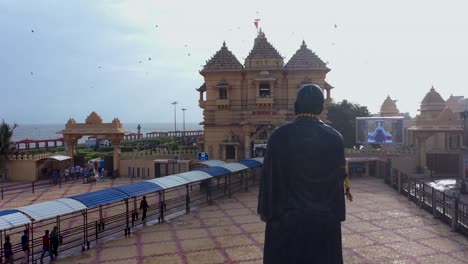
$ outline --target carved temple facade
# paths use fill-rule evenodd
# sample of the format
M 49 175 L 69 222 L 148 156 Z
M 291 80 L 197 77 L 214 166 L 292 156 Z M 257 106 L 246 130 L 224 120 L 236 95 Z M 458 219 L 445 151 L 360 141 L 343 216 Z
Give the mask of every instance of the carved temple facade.
M 200 72 L 204 79 L 204 84 L 196 90 L 200 93 L 199 106 L 203 109 L 204 121 L 204 151 L 209 153 L 210 159 L 229 160 L 235 160 L 254 157 L 262 155 L 261 146 L 265 144 L 273 129 L 285 123 L 294 119 L 294 104 L 298 88 L 307 83 L 313 83 L 319 85 L 323 90 L 326 98 L 324 111 L 321 116 L 322 120 L 327 120 L 327 110 L 331 102 L 331 93 L 332 86 L 325 81 L 326 75 L 330 70 L 324 62 L 302 42 L 301 46 L 285 65 L 283 57 L 268 41 L 264 33 L 260 30 L 254 42 L 254 46 L 242 64 L 228 48 L 225 43 L 206 64 Z

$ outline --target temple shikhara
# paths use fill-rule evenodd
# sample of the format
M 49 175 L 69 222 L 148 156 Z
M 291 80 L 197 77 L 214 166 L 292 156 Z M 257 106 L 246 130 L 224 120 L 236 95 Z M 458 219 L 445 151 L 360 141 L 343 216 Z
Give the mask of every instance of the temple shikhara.
M 294 104 L 297 90 L 304 84 L 311 83 L 319 85 L 323 90 L 326 98 L 325 109 L 321 115 L 322 120 L 327 120 L 327 110 L 331 103 L 331 93 L 332 86 L 325 81 L 326 75 L 330 70 L 327 66 L 303 41 L 296 53 L 285 63 L 284 58 L 268 41 L 265 33 L 260 30 L 254 42 L 254 46 L 242 64 L 228 48 L 225 43 L 206 64 L 200 72 L 205 82 L 197 90 L 200 94 L 199 105 L 203 109 L 204 121 L 204 150 L 209 153 L 211 159 L 229 160 L 244 159 L 263 155 L 264 148 L 268 138 L 273 129 L 294 118 Z

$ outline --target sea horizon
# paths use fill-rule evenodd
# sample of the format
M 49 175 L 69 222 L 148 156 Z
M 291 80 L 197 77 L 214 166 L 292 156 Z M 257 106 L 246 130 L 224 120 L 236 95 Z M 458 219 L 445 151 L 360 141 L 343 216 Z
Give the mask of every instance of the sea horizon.
M 43 139 L 52 139 L 61 138 L 63 135 L 55 133 L 65 128 L 65 124 L 53 123 L 24 124 L 18 124 L 18 127 L 14 131 L 12 138 L 12 141 L 18 141 L 26 139 L 40 140 Z M 141 123 L 132 122 L 122 123 L 124 129 L 128 131 L 128 133 L 137 133 L 137 126 L 140 125 L 141 127 L 141 133 L 144 135 L 149 132 L 158 131 L 174 131 L 174 123 L 166 122 L 157 123 L 153 122 Z M 203 126 L 198 123 L 189 123 L 185 122 L 185 130 L 203 130 Z M 183 130 L 183 123 L 177 123 L 177 130 Z M 87 135 L 79 140 L 84 140 L 89 135 Z

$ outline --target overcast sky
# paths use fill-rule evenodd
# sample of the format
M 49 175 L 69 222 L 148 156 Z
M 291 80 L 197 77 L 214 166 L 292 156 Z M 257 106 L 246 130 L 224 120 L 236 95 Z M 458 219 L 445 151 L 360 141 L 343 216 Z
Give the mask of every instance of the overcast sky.
M 173 101 L 178 101 L 178 116 L 182 115 L 180 107 L 187 107 L 186 122 L 202 122 L 202 112 L 198 105 L 198 93 L 194 90 L 204 82 L 198 70 L 219 49 L 224 41 L 242 63 L 252 47 L 256 32 L 253 21 L 257 16 L 261 19 L 260 24 L 268 39 L 288 61 L 303 41 L 332 69 L 326 80 L 334 86 L 332 97 L 339 101 L 344 99 L 367 106 L 373 112 L 378 112 L 387 94 L 397 101 L 400 111 L 416 114 L 420 102 L 432 85 L 445 99 L 451 94 L 468 96 L 467 64 L 468 60 L 468 4 L 463 1 L 400 0 L 308 1 L 196 1 L 78 0 L 0 0 L 0 117 L 9 122 L 26 123 L 65 123 L 71 116 L 81 123 L 91 111 L 97 111 L 107 123 L 117 116 L 123 123 L 150 122 L 173 122 Z

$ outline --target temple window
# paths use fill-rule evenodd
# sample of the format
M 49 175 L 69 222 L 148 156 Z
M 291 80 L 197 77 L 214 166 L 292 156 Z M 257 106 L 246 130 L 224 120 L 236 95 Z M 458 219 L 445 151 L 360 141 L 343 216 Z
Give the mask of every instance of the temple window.
M 225 151 L 226 156 L 225 159 L 235 159 L 236 157 L 236 153 L 235 146 L 229 145 L 227 145 L 226 148 L 226 153 Z
M 226 87 L 220 87 L 218 90 L 219 95 L 218 98 L 221 99 L 226 99 L 228 98 L 228 94 L 227 89 Z
M 271 84 L 262 82 L 262 83 L 259 84 L 259 97 L 264 98 L 269 97 L 271 96 L 270 89 L 270 85 Z

